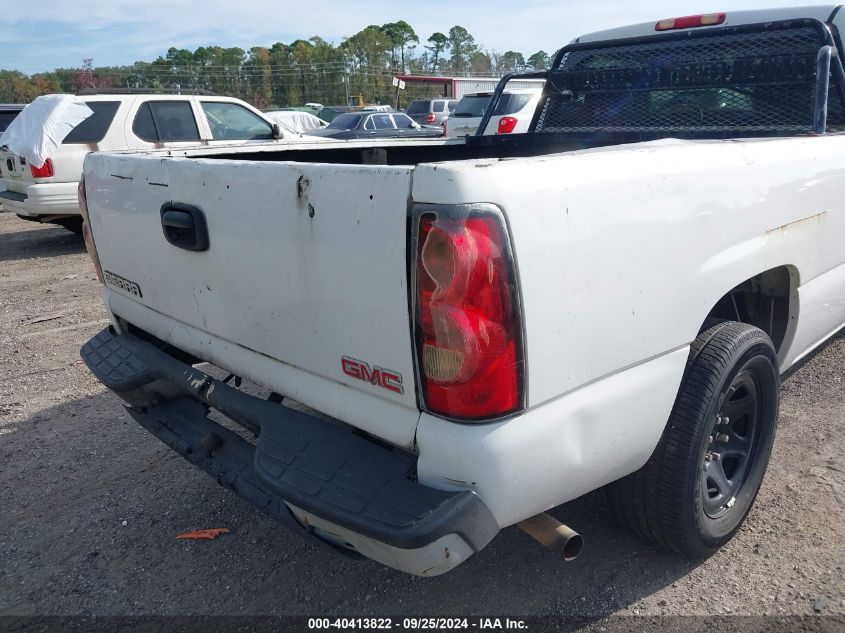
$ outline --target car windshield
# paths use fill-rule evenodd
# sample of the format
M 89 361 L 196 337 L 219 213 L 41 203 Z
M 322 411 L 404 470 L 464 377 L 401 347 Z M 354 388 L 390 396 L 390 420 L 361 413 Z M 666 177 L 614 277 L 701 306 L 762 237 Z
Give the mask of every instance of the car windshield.
M 356 128 L 362 119 L 362 115 L 349 113 L 345 114 L 342 114 L 334 118 L 331 123 L 327 127 L 330 129 L 352 129 Z
M 406 110 L 407 114 L 412 115 L 426 114 L 430 111 L 431 100 L 416 100 L 410 104 Z
M 451 116 L 456 117 L 482 117 L 493 95 L 485 94 L 483 95 L 473 95 L 463 97 L 456 107 Z

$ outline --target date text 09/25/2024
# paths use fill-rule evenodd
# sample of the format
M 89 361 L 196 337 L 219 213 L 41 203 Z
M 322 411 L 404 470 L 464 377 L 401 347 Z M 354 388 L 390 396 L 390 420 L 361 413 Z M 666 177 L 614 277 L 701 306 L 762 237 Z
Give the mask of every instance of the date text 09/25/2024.
M 506 618 L 487 617 L 475 618 L 449 618 L 405 617 L 400 620 L 387 617 L 383 618 L 308 618 L 308 630 L 319 630 L 340 629 L 353 630 L 357 629 L 370 630 L 444 630 L 442 629 L 499 631 L 512 630 L 528 630 L 525 620 Z

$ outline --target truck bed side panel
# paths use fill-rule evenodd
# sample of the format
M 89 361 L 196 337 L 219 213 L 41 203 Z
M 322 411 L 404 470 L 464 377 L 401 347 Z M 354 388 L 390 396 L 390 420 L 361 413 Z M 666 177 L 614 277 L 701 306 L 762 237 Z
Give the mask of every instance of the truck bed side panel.
M 495 202 L 504 208 L 512 230 L 525 311 L 529 402 L 533 407 L 615 372 L 688 345 L 719 298 L 740 283 L 768 269 L 785 265 L 795 272 L 794 285 L 806 287 L 825 277 L 824 296 L 811 291 L 794 298 L 795 313 L 779 356 L 784 370 L 811 346 L 845 322 L 845 179 L 843 137 L 831 136 L 739 141 L 689 141 L 667 140 L 542 157 L 496 161 L 484 160 L 417 168 L 414 178 L 414 200 L 434 203 Z M 668 388 L 675 394 L 681 376 Z M 654 412 L 665 421 L 668 412 Z

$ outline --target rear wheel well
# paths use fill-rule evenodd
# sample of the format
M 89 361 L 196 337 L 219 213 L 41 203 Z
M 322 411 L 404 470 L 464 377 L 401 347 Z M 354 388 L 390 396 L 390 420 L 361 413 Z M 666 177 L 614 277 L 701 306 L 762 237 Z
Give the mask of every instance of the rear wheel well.
M 790 323 L 795 316 L 793 312 L 798 307 L 792 302 L 799 282 L 797 270 L 789 266 L 781 266 L 763 272 L 740 283 L 720 298 L 708 315 L 706 321 L 713 318 L 743 322 L 759 328 L 768 334 L 779 355 L 782 347 L 791 333 Z

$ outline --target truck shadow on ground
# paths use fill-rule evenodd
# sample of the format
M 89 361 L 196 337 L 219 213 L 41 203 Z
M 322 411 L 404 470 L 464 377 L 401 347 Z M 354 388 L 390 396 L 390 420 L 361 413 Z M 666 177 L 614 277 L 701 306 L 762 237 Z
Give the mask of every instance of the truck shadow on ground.
M 19 423 L 0 420 L 0 460 L 7 468 L 0 500 L 7 511 L 6 548 L 8 591 L 2 613 L 180 614 L 461 615 L 474 614 L 519 615 L 557 614 L 593 618 L 618 611 L 680 579 L 697 565 L 676 556 L 659 552 L 616 526 L 605 506 L 601 490 L 552 511 L 586 537 L 584 552 L 576 561 L 565 563 L 516 528 L 504 529 L 485 549 L 454 570 L 436 578 L 414 578 L 369 561 L 353 561 L 305 542 L 183 460 L 133 422 L 113 394 L 102 392 L 40 411 Z M 185 541 L 174 538 L 183 531 L 226 526 L 232 532 L 212 541 Z
M 21 220 L 20 223 L 34 226 L 29 230 L 17 231 L 13 233 L 0 233 L 0 261 L 24 260 L 37 258 L 52 257 L 84 252 L 85 248 L 82 236 L 71 232 L 64 228 L 53 225 L 39 225 Z

